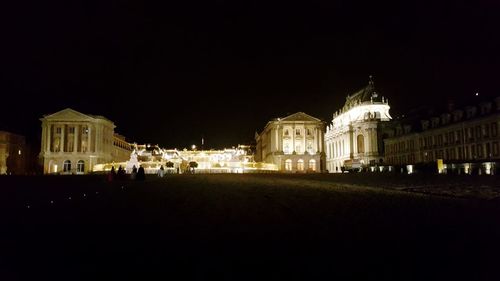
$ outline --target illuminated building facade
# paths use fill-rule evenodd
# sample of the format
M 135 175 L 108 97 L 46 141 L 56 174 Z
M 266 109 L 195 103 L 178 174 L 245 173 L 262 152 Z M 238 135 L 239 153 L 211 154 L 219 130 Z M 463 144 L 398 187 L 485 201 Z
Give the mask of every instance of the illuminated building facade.
M 385 141 L 386 162 L 390 165 L 399 166 L 404 170 L 411 172 L 415 169 L 428 167 L 435 172 L 437 168 L 439 173 L 492 174 L 497 174 L 500 162 L 500 137 L 499 133 L 500 121 L 500 96 L 492 101 L 486 101 L 476 105 L 470 105 L 460 109 L 455 109 L 451 103 L 447 110 L 440 114 L 429 115 L 424 118 L 414 120 L 406 119 L 394 124 L 389 136 Z M 437 164 L 441 160 L 443 165 Z
M 27 149 L 25 138 L 26 137 L 22 136 L 8 132 L 0 131 L 0 175 L 11 174 L 18 175 L 25 174 L 26 170 L 26 161 Z
M 263 131 L 255 136 L 256 142 L 256 148 L 255 161 L 277 165 L 278 170 L 288 172 L 321 172 L 324 168 L 324 123 L 318 119 L 302 112 L 299 112 L 283 118 L 278 118 L 268 122 Z
M 344 169 L 359 168 L 376 165 L 384 161 L 382 136 L 383 123 L 392 119 L 389 113 L 390 106 L 387 99 L 379 95 L 375 90 L 374 83 L 370 78 L 369 84 L 365 87 L 352 95 L 347 96 L 345 104 L 342 109 L 334 113 L 332 122 L 327 126 L 325 135 L 326 155 L 326 163 L 328 172 L 342 172 Z
M 166 173 L 184 173 L 188 172 L 203 173 L 242 173 L 265 172 L 272 172 L 277 171 L 277 166 L 272 164 L 262 163 L 255 162 L 253 153 L 249 146 L 243 145 L 233 148 L 218 150 L 198 150 L 194 148 L 191 150 L 163 149 L 156 145 L 134 145 L 134 149 L 130 155 L 130 159 L 127 161 L 94 165 L 94 171 L 101 172 L 110 171 L 114 166 L 116 170 L 121 166 L 125 169 L 127 173 L 131 173 L 133 166 L 137 167 L 142 166 L 147 174 L 156 174 L 162 166 Z M 196 167 L 193 170 L 190 166 L 191 163 L 196 163 Z
M 113 122 L 102 116 L 84 114 L 69 108 L 50 115 L 47 115 L 40 119 L 42 123 L 41 149 L 40 156 L 43 160 L 44 172 L 46 174 L 58 173 L 67 174 L 84 174 L 92 171 L 94 165 L 104 163 L 126 161 L 129 157 L 132 150 L 130 145 L 126 142 L 124 137 L 114 133 L 115 126 Z

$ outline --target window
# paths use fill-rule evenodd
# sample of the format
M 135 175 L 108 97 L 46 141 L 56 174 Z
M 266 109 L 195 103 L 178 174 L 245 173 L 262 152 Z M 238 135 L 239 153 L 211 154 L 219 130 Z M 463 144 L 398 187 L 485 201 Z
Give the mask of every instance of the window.
M 316 161 L 313 159 L 312 158 L 309 162 L 309 170 L 314 171 L 316 171 Z
M 71 161 L 69 160 L 65 160 L 63 166 L 63 171 L 66 172 L 70 172 L 71 170 Z
M 292 171 L 292 161 L 291 159 L 287 159 L 285 162 L 285 170 L 288 171 Z
M 77 164 L 77 172 L 80 173 L 84 173 L 85 169 L 85 165 L 83 160 L 79 160 Z
M 482 134 L 481 126 L 476 126 L 476 138 L 479 139 L 481 138 L 481 132 Z
M 285 142 L 284 145 L 283 152 L 286 154 L 291 154 L 290 145 L 288 142 Z
M 363 153 L 365 152 L 364 139 L 363 134 L 362 136 L 361 134 L 357 136 L 357 147 L 358 153 Z
M 492 123 L 491 126 L 491 131 L 492 137 L 497 137 L 498 131 L 497 123 Z
M 59 134 L 61 134 L 61 127 L 57 127 L 56 129 L 56 133 Z
M 303 153 L 302 148 L 300 144 L 296 144 L 295 151 L 296 153 L 301 154 Z
M 491 145 L 490 143 L 486 143 L 485 145 L 485 149 L 486 151 L 485 156 L 488 158 L 492 156 L 491 149 Z
M 311 136 L 312 134 L 311 130 L 308 128 L 307 131 L 307 136 Z
M 299 159 L 297 163 L 297 170 L 300 171 L 304 171 L 304 160 L 300 159 Z
M 309 154 L 313 154 L 313 146 L 311 141 L 310 140 L 307 144 L 307 150 Z
M 284 132 L 284 136 L 289 136 L 289 131 L 287 128 Z
M 300 136 L 301 134 L 301 130 L 300 129 L 296 129 L 295 132 L 296 136 Z
M 493 157 L 494 156 L 498 156 L 499 154 L 499 146 L 498 142 L 494 142 L 492 146 Z
M 75 132 L 75 128 L 74 127 L 70 127 L 69 129 L 69 133 L 72 134 L 76 133 Z
M 479 158 L 482 158 L 483 156 L 483 149 L 482 144 L 477 144 L 477 154 Z

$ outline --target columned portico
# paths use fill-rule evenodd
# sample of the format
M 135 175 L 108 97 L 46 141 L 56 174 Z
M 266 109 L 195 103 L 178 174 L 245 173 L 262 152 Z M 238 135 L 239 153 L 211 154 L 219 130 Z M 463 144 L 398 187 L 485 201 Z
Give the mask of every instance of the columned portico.
M 109 163 L 115 161 L 124 161 L 126 156 L 130 155 L 130 146 L 128 149 L 123 144 L 125 138 L 121 137 L 115 142 L 114 123 L 102 116 L 86 115 L 68 108 L 53 114 L 47 115 L 40 119 L 42 123 L 41 151 L 40 155 L 44 161 L 44 173 L 53 173 L 80 174 L 92 171 L 92 165 L 104 163 Z M 115 147 L 115 143 L 121 145 Z M 55 145 L 58 145 L 57 151 Z

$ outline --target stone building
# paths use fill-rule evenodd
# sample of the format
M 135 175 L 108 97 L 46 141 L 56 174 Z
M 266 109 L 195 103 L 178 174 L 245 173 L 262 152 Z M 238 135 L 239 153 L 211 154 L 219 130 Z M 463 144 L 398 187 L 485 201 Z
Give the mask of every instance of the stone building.
M 390 106 L 387 99 L 379 95 L 375 90 L 374 83 L 370 77 L 369 84 L 352 95 L 348 95 L 344 106 L 338 111 L 334 113 L 332 122 L 327 126 L 325 135 L 326 155 L 326 165 L 329 172 L 340 172 L 344 170 L 358 169 L 383 162 L 383 144 L 382 139 L 383 123 L 392 119 L 389 113 Z
M 18 175 L 26 173 L 26 161 L 28 153 L 27 148 L 25 137 L 23 136 L 4 131 L 0 131 L 0 175 L 11 174 Z
M 493 174 L 499 168 L 500 156 L 499 144 L 500 140 L 499 130 L 500 122 L 500 96 L 492 101 L 485 101 L 475 105 L 470 105 L 457 109 L 451 103 L 447 109 L 439 114 L 433 114 L 417 118 L 402 120 L 392 126 L 389 138 L 385 139 L 386 162 L 390 165 L 400 166 L 410 172 L 420 167 L 431 166 L 433 170 L 441 173 L 452 172 L 458 173 Z
M 293 172 L 320 172 L 324 169 L 324 122 L 303 112 L 299 112 L 283 118 L 278 118 L 268 122 L 264 129 L 260 134 L 256 134 L 256 150 L 255 161 L 260 162 L 275 164 L 280 171 Z
M 129 158 L 131 151 L 131 147 L 123 137 L 114 133 L 115 126 L 113 122 L 102 116 L 91 115 L 81 113 L 69 108 L 68 108 L 53 114 L 47 115 L 40 119 L 42 123 L 41 151 L 39 156 L 43 159 L 44 173 L 47 174 L 57 173 L 68 174 L 84 174 L 92 171 L 94 165 L 98 164 L 123 161 Z

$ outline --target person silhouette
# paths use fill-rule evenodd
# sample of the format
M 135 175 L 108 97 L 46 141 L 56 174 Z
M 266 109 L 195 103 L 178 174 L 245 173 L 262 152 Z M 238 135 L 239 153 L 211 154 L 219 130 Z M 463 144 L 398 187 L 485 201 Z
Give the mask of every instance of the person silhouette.
M 141 165 L 138 170 L 136 179 L 139 181 L 144 181 L 145 179 L 145 171 L 142 165 Z
M 131 179 L 134 180 L 136 180 L 137 175 L 138 171 L 136 166 L 134 165 L 132 169 L 131 175 Z

